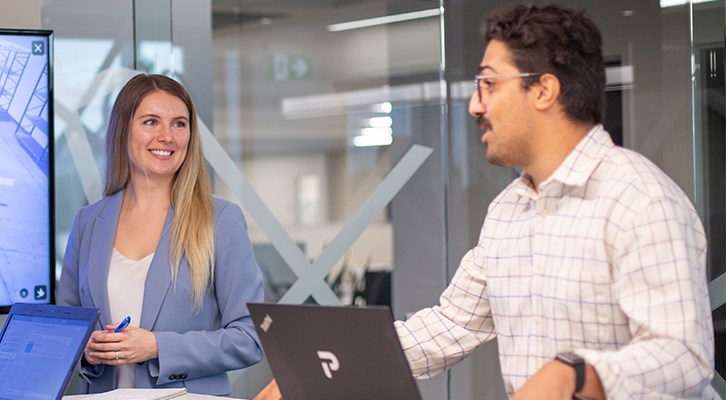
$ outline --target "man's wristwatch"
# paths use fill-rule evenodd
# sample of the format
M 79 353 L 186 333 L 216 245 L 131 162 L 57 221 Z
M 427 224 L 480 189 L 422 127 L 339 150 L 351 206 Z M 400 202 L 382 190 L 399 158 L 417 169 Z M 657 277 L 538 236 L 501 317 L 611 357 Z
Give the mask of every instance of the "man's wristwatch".
M 585 360 L 574 352 L 566 352 L 557 354 L 556 359 L 574 368 L 576 375 L 576 383 L 574 395 L 577 395 L 582 389 L 584 385 L 585 381 Z

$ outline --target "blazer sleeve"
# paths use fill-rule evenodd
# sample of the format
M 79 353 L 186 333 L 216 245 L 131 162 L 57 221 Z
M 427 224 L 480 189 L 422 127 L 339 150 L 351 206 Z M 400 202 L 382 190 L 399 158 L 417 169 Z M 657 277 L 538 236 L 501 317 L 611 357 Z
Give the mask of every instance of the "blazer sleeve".
M 81 306 L 79 287 L 79 250 L 83 228 L 80 224 L 82 210 L 78 210 L 68 240 L 63 262 L 60 283 L 60 296 L 61 304 L 65 306 Z
M 60 298 L 61 304 L 65 306 L 84 307 L 94 307 L 93 305 L 83 304 L 80 293 L 80 252 L 85 225 L 82 221 L 82 214 L 84 209 L 80 209 L 76 215 L 68 240 L 63 262 L 60 283 Z M 104 372 L 104 365 L 90 365 L 85 360 L 83 355 L 79 373 L 87 377 L 98 377 Z
M 258 363 L 263 357 L 262 349 L 247 307 L 248 302 L 263 302 L 263 278 L 255 260 L 244 217 L 241 210 L 236 204 L 224 202 L 222 211 L 215 213 L 216 243 L 216 252 L 213 291 L 219 311 L 219 316 L 210 316 L 210 320 L 219 319 L 221 328 L 212 330 L 179 332 L 167 331 L 155 332 L 158 348 L 158 369 L 156 363 L 150 363 L 150 372 L 153 377 L 158 371 L 157 384 L 162 385 L 173 381 L 174 377 L 184 379 L 193 379 L 205 376 L 221 374 L 231 370 L 244 368 Z

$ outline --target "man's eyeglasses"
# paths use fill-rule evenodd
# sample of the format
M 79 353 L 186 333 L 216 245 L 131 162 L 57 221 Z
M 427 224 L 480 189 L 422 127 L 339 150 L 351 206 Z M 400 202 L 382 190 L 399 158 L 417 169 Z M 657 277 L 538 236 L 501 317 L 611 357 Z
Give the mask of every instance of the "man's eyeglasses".
M 491 79 L 497 78 L 516 77 L 529 77 L 541 75 L 543 74 L 539 73 L 520 73 L 518 74 L 513 74 L 491 75 L 479 75 L 475 76 L 475 86 L 478 94 L 479 102 L 483 101 L 482 100 L 481 85 L 481 81 Z

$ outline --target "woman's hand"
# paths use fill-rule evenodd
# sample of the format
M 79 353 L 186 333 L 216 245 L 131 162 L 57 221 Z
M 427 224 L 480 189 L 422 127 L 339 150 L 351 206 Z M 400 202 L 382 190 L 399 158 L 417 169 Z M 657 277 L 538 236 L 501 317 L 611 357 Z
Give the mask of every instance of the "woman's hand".
M 94 331 L 89 340 L 84 351 L 84 356 L 91 365 L 100 364 L 117 365 L 144 362 L 150 359 L 158 358 L 158 349 L 155 335 L 151 332 L 142 328 L 128 327 L 123 332 L 113 333 L 112 331 L 117 325 L 106 325 L 106 331 Z

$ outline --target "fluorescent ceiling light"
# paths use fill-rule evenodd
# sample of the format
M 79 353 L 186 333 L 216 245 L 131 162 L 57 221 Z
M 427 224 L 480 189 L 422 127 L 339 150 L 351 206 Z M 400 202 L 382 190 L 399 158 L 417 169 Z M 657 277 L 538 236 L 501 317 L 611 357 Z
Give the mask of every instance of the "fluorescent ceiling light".
M 353 137 L 353 142 L 354 146 L 358 147 L 381 146 L 390 145 L 392 142 L 392 136 L 388 135 L 370 135 L 368 136 L 359 136 Z
M 634 83 L 634 69 L 632 65 L 627 65 L 625 66 L 607 67 L 605 73 L 606 71 L 606 86 L 631 85 Z
M 363 136 L 391 136 L 392 134 L 392 129 L 389 127 L 382 127 L 380 128 L 363 128 L 359 130 L 359 134 Z
M 377 108 L 377 111 L 385 113 L 390 113 L 392 110 L 392 104 L 389 102 L 385 102 L 381 103 L 374 106 Z
M 392 125 L 392 118 L 387 116 L 385 117 L 375 117 L 367 119 L 367 124 L 369 127 L 376 128 L 391 127 Z
M 361 28 L 374 26 L 398 22 L 411 20 L 441 15 L 443 12 L 443 8 L 435 8 L 437 9 L 432 9 L 387 16 L 340 23 L 328 25 L 327 30 L 331 32 L 335 32 Z
M 685 0 L 660 0 L 660 7 L 663 8 L 672 7 L 676 6 L 683 5 L 690 3 L 694 4 L 699 3 L 703 3 L 707 2 L 716 1 L 717 0 L 689 0 L 691 1 Z

